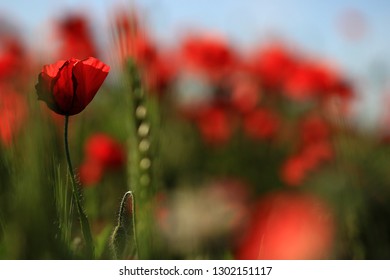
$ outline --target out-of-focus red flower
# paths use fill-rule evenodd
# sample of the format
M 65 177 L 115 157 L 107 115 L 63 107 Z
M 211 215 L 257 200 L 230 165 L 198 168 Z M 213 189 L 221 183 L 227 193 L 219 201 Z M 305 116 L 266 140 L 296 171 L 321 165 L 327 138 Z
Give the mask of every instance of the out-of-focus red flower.
M 351 83 L 343 79 L 339 79 L 334 85 L 332 89 L 330 90 L 328 95 L 323 99 L 322 107 L 325 113 L 331 118 L 337 119 L 341 117 L 350 117 L 352 112 L 351 110 L 353 98 L 356 97 L 355 89 L 353 88 Z
M 116 168 L 121 167 L 125 164 L 126 160 L 125 152 L 123 146 L 111 137 L 108 135 L 100 133 L 91 136 L 87 141 L 85 145 L 85 152 L 86 158 L 93 161 L 98 162 L 106 168 Z
M 276 113 L 269 109 L 263 108 L 259 108 L 252 112 L 251 112 L 244 117 L 244 129 L 246 134 L 250 137 L 254 139 L 270 139 L 274 137 L 278 131 L 280 124 L 280 120 Z
M 284 83 L 284 94 L 291 99 L 297 101 L 305 101 L 317 99 L 320 100 L 325 100 L 330 97 L 336 96 L 348 102 L 354 95 L 353 89 L 347 81 L 334 69 L 325 63 L 313 62 L 301 62 L 295 66 L 287 77 Z
M 58 24 L 58 35 L 61 42 L 59 53 L 59 57 L 78 57 L 83 58 L 92 56 L 94 57 L 98 56 L 97 50 L 93 38 L 86 19 L 83 15 L 73 14 L 75 15 L 70 15 L 62 20 Z
M 30 78 L 30 72 L 34 64 L 22 39 L 17 34 L 16 30 L 7 27 L 7 23 L 1 22 L 0 23 L 0 82 L 7 85 L 7 87 L 11 87 L 19 93 L 26 91 L 26 86 Z
M 325 259 L 329 258 L 331 253 L 334 239 L 334 219 L 330 209 L 324 202 L 313 196 L 306 194 L 297 194 L 286 192 L 276 192 L 265 196 L 259 202 L 254 211 L 251 222 L 235 255 L 236 259 Z
M 324 65 L 317 63 L 302 62 L 294 67 L 290 74 L 287 77 L 284 84 L 284 92 L 287 96 L 293 100 L 298 101 L 302 101 L 313 100 L 313 98 L 322 97 L 331 92 L 332 89 L 337 82 L 338 77 L 336 73 Z
M 158 54 L 155 59 L 155 60 L 150 63 L 144 70 L 144 79 L 146 84 L 148 88 L 154 92 L 158 93 L 162 93 L 172 82 L 176 75 L 177 70 L 177 66 L 175 62 L 175 59 L 171 56 L 166 55 Z
M 311 115 L 302 120 L 301 124 L 300 125 L 300 135 L 302 143 L 302 145 L 305 145 L 317 142 L 320 142 L 324 140 L 327 140 L 331 135 L 330 127 L 329 126 L 324 119 L 320 117 L 315 115 Z
M 342 99 L 349 100 L 355 96 L 355 94 L 354 90 L 352 86 L 348 81 L 341 79 L 339 79 L 333 86 L 331 93 L 331 95 L 337 96 L 338 97 Z
M 44 101 L 50 109 L 59 114 L 64 115 L 74 115 L 80 113 L 92 100 L 108 74 L 110 67 L 97 59 L 90 56 L 89 58 L 82 60 L 72 58 L 66 61 L 62 60 L 50 65 L 45 65 L 39 75 L 38 82 L 35 86 L 39 99 Z
M 85 144 L 85 159 L 79 169 L 81 183 L 86 186 L 94 184 L 100 181 L 104 174 L 108 170 L 116 170 L 122 168 L 126 162 L 126 154 L 123 146 L 117 141 L 107 134 L 97 133 L 88 138 Z
M 220 37 L 210 35 L 208 36 L 196 36 L 187 38 L 182 47 L 182 52 L 184 67 L 192 71 L 203 73 L 212 81 L 219 81 L 223 76 L 229 72 L 236 62 L 236 55 L 225 40 Z
M 209 144 L 215 145 L 222 144 L 226 143 L 229 139 L 232 133 L 232 125 L 230 122 L 228 114 L 224 109 L 216 107 L 210 107 L 201 110 L 203 111 L 199 113 L 197 118 L 196 123 L 199 129 L 201 135 L 204 141 Z
M 290 186 L 296 187 L 302 185 L 304 181 L 310 174 L 323 163 L 332 159 L 334 155 L 333 149 L 331 144 L 327 141 L 323 141 L 305 146 L 301 152 L 287 159 L 282 166 L 281 171 L 281 178 L 283 182 Z
M 126 36 L 131 36 L 132 34 L 137 35 L 140 31 L 139 18 L 136 12 L 134 11 L 133 11 L 129 13 L 122 10 L 117 13 L 115 17 L 115 27 L 118 32 L 120 32 L 119 36 L 122 36 L 123 33 Z
M 253 72 L 261 81 L 265 88 L 270 89 L 276 89 L 281 87 L 284 80 L 294 66 L 295 64 L 295 59 L 293 56 L 286 48 L 279 44 L 273 44 L 261 49 L 251 57 L 251 67 Z
M 290 74 L 286 79 L 284 86 L 284 93 L 290 98 L 297 101 L 304 101 L 309 100 L 318 95 L 319 86 L 318 83 L 316 73 L 313 68 L 307 65 L 301 65 L 300 67 L 296 67 Z
M 157 50 L 155 46 L 148 37 L 144 34 L 133 38 L 132 39 L 129 43 L 127 56 L 130 57 L 134 58 L 137 62 L 138 63 L 143 66 L 146 66 L 155 61 L 157 57 Z
M 304 180 L 307 176 L 310 169 L 309 163 L 306 159 L 306 158 L 301 155 L 294 155 L 287 159 L 282 166 L 281 171 L 281 178 L 283 182 L 290 186 L 298 186 L 302 184 Z
M 159 51 L 156 44 L 150 39 L 146 31 L 142 29 L 138 21 L 137 15 L 135 13 L 131 14 L 118 14 L 116 21 L 115 30 L 114 30 L 118 37 L 118 51 L 121 62 L 125 62 L 129 58 L 133 59 L 137 64 L 140 69 L 144 81 L 148 89 L 155 93 L 159 94 L 169 85 L 176 73 L 176 66 L 175 57 L 171 54 L 168 55 Z
M 83 162 L 79 168 L 79 178 L 82 185 L 88 187 L 88 186 L 92 186 L 98 183 L 102 178 L 104 173 L 104 169 L 103 165 L 96 161 L 87 159 L 85 162 Z
M 117 35 L 119 56 L 121 61 L 125 62 L 127 58 L 131 58 L 135 60 L 139 66 L 145 67 L 152 63 L 156 60 L 157 56 L 157 49 L 155 45 L 152 41 L 147 34 L 145 30 L 142 29 L 138 21 L 137 15 L 135 13 L 129 14 L 122 13 L 117 15 L 115 24 L 114 31 Z
M 9 89 L 5 88 L 1 88 L 0 97 L 0 139 L 5 147 L 11 145 L 15 137 L 22 127 L 26 120 L 28 110 L 27 103 L 23 96 Z
M 334 152 L 333 147 L 329 141 L 325 140 L 321 141 L 304 146 L 303 150 L 301 151 L 302 157 L 305 160 L 307 168 L 310 170 L 314 170 L 316 168 L 322 163 L 331 160 L 334 156 Z
M 241 75 L 233 78 L 231 87 L 231 103 L 233 108 L 239 112 L 244 114 L 254 110 L 258 103 L 261 97 L 260 88 L 256 80 L 246 76 Z
M 329 125 L 319 116 L 315 115 L 311 115 L 303 119 L 300 125 L 300 145 L 298 153 L 287 159 L 282 166 L 281 171 L 281 178 L 288 186 L 298 186 L 302 184 L 308 175 L 316 169 L 322 164 L 332 159 L 334 155 L 334 150 L 330 140 L 331 132 Z
M 25 51 L 21 43 L 18 39 L 11 37 L 7 36 L 0 39 L 0 79 L 9 79 L 15 77 L 19 74 L 19 76 L 23 67 L 23 61 L 25 57 Z

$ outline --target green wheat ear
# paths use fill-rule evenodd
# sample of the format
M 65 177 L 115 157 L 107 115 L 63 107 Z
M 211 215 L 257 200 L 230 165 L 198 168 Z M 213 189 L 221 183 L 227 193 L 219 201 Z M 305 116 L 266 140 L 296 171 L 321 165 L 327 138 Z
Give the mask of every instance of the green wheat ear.
M 117 225 L 114 230 L 111 236 L 110 245 L 112 254 L 114 259 L 122 259 L 135 258 L 137 254 L 137 247 L 135 235 L 134 210 L 134 198 L 132 192 L 128 190 L 123 197 L 120 206 L 118 216 L 118 220 Z

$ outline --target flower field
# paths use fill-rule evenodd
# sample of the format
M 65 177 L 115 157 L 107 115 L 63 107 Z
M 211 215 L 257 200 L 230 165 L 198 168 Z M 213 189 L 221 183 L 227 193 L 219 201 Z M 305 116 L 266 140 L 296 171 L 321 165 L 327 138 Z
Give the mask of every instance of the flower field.
M 158 43 L 142 20 L 142 15 L 134 11 L 123 11 L 114 15 L 107 35 L 109 48 L 102 50 L 90 27 L 91 23 L 84 14 L 71 14 L 55 21 L 50 51 L 30 48 L 12 27 L 0 28 L 0 259 L 390 259 L 390 155 L 388 119 L 368 131 L 360 127 L 353 107 L 359 96 L 355 81 L 337 65 L 283 40 L 270 40 L 243 52 L 222 35 L 203 32 L 189 32 L 168 48 Z

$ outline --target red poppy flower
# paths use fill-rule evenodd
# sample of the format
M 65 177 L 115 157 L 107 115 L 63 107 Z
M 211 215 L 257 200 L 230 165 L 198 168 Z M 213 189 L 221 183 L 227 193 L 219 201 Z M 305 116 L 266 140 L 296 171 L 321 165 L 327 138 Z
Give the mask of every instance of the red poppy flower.
M 79 175 L 80 181 L 83 186 L 88 187 L 92 186 L 96 184 L 102 179 L 104 171 L 104 167 L 98 162 L 96 162 L 92 160 L 87 159 L 79 168 Z
M 59 54 L 62 57 L 81 57 L 96 56 L 97 52 L 95 44 L 93 41 L 93 37 L 88 24 L 87 20 L 84 16 L 73 14 L 75 15 L 70 15 L 59 22 L 58 27 L 58 35 L 61 42 L 60 50 Z
M 312 100 L 315 98 L 323 98 L 332 95 L 349 96 L 350 93 L 348 88 L 344 87 L 344 83 L 339 74 L 331 65 L 319 62 L 303 62 L 295 67 L 285 81 L 284 86 L 285 91 L 284 92 L 286 96 L 295 101 L 303 101 Z
M 182 47 L 182 56 L 184 65 L 188 70 L 204 74 L 212 81 L 217 81 L 230 71 L 235 64 L 236 60 L 235 52 L 231 49 L 228 43 L 223 38 L 212 35 L 207 36 L 196 36 L 187 38 Z
M 334 156 L 334 152 L 333 147 L 330 141 L 325 140 L 319 142 L 313 143 L 309 145 L 305 146 L 301 153 L 302 153 L 302 156 L 306 159 L 307 165 L 310 169 L 314 169 L 318 167 L 321 163 L 331 160 Z
M 11 37 L 0 37 L 0 79 L 8 82 L 20 77 L 21 73 L 25 72 L 26 67 L 25 63 L 27 58 L 24 48 L 21 42 L 17 38 Z
M 90 56 L 89 58 L 82 60 L 72 58 L 66 61 L 62 60 L 50 65 L 45 65 L 39 76 L 39 81 L 35 87 L 38 95 L 38 99 L 45 101 L 48 107 L 55 112 L 62 115 L 74 115 L 80 113 L 92 100 L 108 74 L 110 67 L 97 59 Z
M 296 62 L 296 57 L 288 51 L 286 47 L 278 44 L 273 44 L 261 49 L 255 54 L 251 58 L 250 66 L 252 66 L 252 70 L 255 75 L 259 77 L 263 85 L 268 89 L 274 89 L 280 87 L 285 79 L 293 68 Z
M 316 70 L 312 65 L 303 63 L 295 68 L 291 72 L 286 78 L 284 86 L 284 92 L 287 96 L 293 100 L 298 101 L 305 101 L 310 100 L 318 96 L 320 88 L 318 77 Z
M 26 101 L 23 96 L 7 88 L 1 88 L 0 101 L 0 139 L 4 146 L 10 146 L 15 136 L 20 130 L 26 119 L 28 111 L 27 105 Z
M 139 22 L 137 14 L 134 13 L 130 14 L 126 14 L 122 13 L 117 15 L 115 25 L 113 32 L 118 35 L 118 53 L 121 61 L 126 62 L 129 57 L 130 57 L 136 61 L 138 65 L 143 67 L 148 66 L 152 63 L 157 59 L 157 48 L 155 44 L 148 35 L 147 32 Z
M 325 140 L 309 144 L 304 146 L 301 151 L 297 154 L 292 156 L 286 160 L 282 166 L 281 171 L 281 178 L 287 185 L 292 186 L 298 186 L 302 184 L 308 175 L 316 169 L 322 164 L 326 162 L 331 160 L 334 156 L 333 148 L 330 141 Z
M 120 143 L 119 143 L 109 135 L 99 133 L 90 137 L 87 141 L 85 147 L 85 153 L 87 158 L 96 162 L 97 162 L 106 168 L 118 168 L 124 165 L 126 161 L 126 154 L 124 149 Z
M 230 101 L 234 109 L 243 114 L 248 113 L 254 110 L 258 103 L 261 98 L 260 88 L 256 80 L 246 76 L 239 75 L 236 77 L 232 77 L 230 88 L 231 92 Z
M 177 63 L 173 54 L 168 54 L 156 53 L 154 59 L 150 61 L 147 65 L 145 64 L 142 70 L 143 78 L 144 82 L 149 90 L 153 93 L 162 94 L 167 87 L 171 84 L 177 73 Z
M 244 123 L 244 130 L 248 136 L 254 139 L 272 139 L 277 133 L 280 126 L 280 121 L 278 115 L 272 111 L 268 109 L 264 108 L 259 108 L 245 116 Z
M 102 133 L 98 133 L 90 137 L 85 144 L 85 159 L 79 169 L 80 181 L 85 186 L 90 186 L 99 182 L 107 170 L 117 170 L 123 167 L 126 162 L 126 153 L 122 145 L 110 136 Z
M 310 169 L 309 163 L 306 159 L 306 158 L 301 155 L 294 155 L 287 159 L 282 166 L 281 171 L 281 178 L 283 182 L 290 186 L 298 186 L 302 184 L 304 180 L 307 176 Z
M 196 122 L 202 137 L 205 142 L 212 145 L 225 144 L 229 140 L 232 133 L 232 126 L 229 119 L 228 113 L 224 109 L 216 107 L 211 107 L 206 109 L 201 113 Z
M 324 119 L 318 116 L 312 115 L 307 117 L 301 122 L 300 127 L 300 136 L 302 140 L 303 145 L 307 145 L 313 143 L 319 142 L 325 140 L 327 140 L 331 135 L 331 131 L 329 126 Z
M 240 245 L 235 255 L 237 259 L 325 259 L 329 257 L 332 249 L 335 229 L 334 224 L 334 219 L 330 208 L 322 201 L 316 197 L 306 194 L 294 194 L 286 192 L 277 192 L 265 196 L 259 203 L 255 210 L 250 224 Z

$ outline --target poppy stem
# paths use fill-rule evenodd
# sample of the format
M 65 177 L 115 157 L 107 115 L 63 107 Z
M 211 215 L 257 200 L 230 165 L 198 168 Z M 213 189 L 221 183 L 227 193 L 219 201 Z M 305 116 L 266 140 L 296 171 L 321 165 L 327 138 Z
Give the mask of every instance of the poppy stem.
M 76 181 L 73 169 L 69 151 L 68 138 L 68 128 L 69 116 L 67 115 L 65 116 L 64 135 L 65 150 L 68 167 L 70 174 L 72 182 L 72 189 L 73 197 L 75 201 L 80 221 L 82 233 L 86 244 L 87 253 L 89 258 L 94 258 L 94 247 L 90 227 L 88 219 L 84 209 L 81 202 L 81 191 Z

